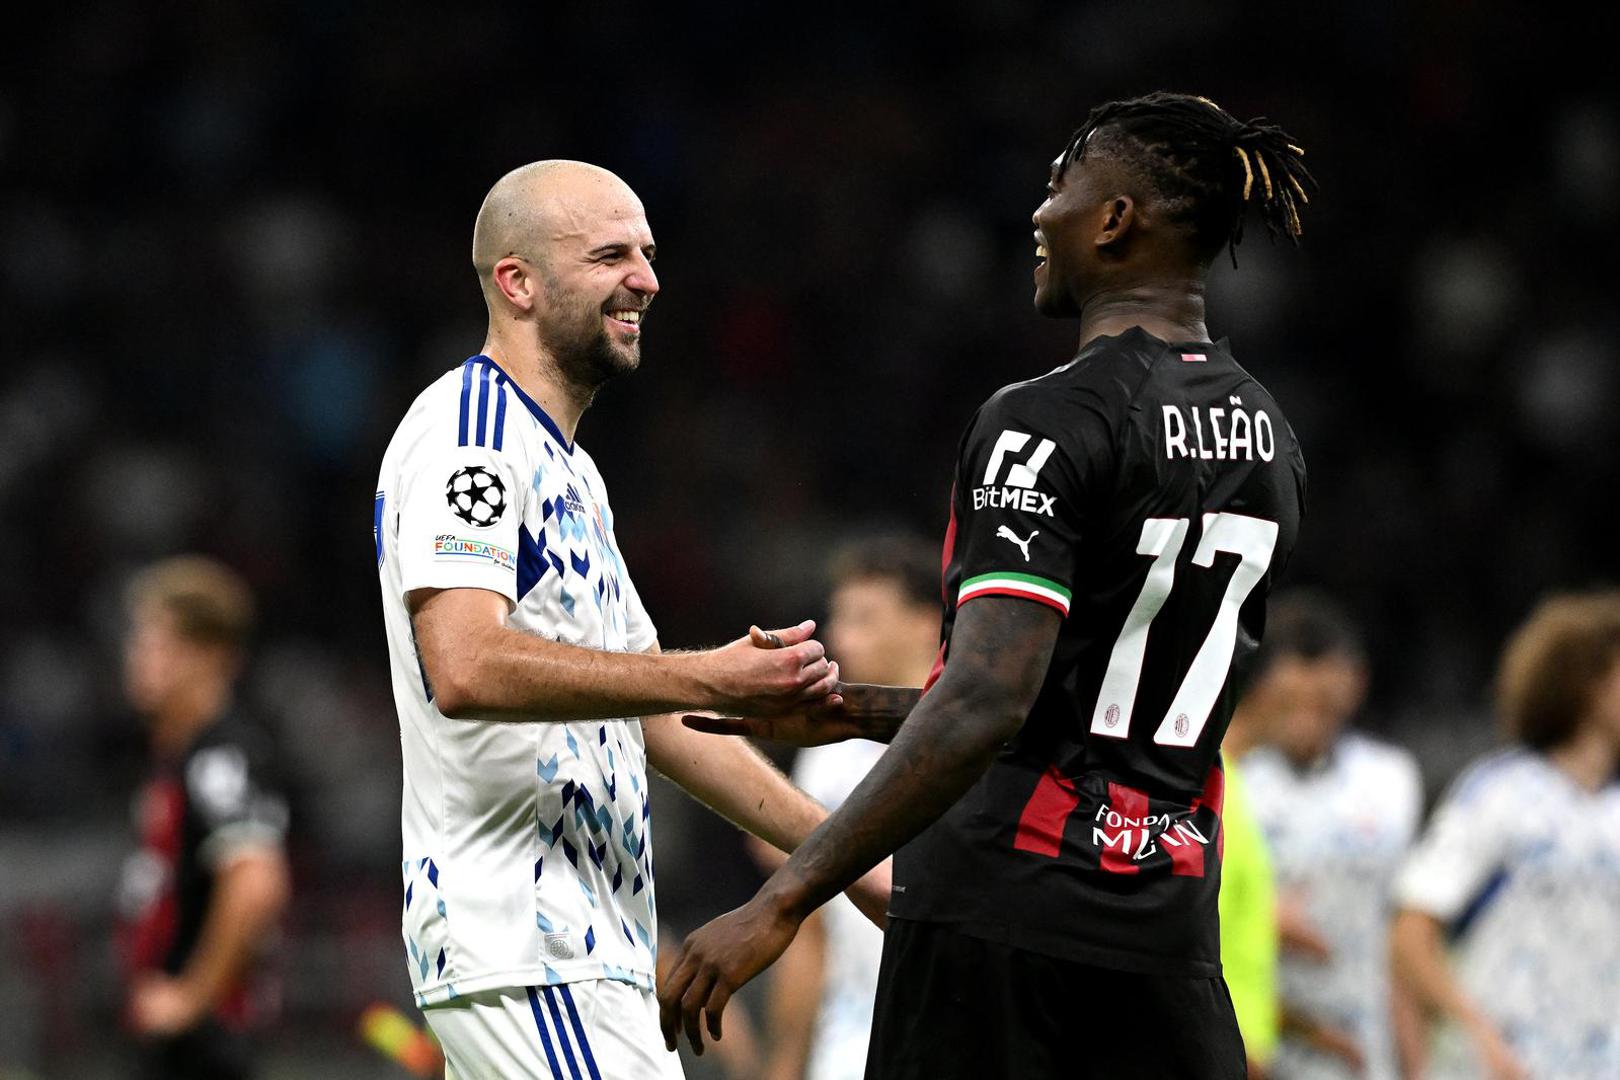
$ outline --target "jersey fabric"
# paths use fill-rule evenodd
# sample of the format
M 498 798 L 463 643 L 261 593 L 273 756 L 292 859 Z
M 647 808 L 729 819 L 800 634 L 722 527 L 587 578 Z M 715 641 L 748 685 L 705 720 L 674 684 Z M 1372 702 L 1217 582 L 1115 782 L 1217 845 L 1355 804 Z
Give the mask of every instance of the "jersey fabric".
M 969 935 L 948 924 L 891 919 L 885 932 L 883 967 L 866 1069 L 867 1080 L 938 1080 L 967 1077 L 1037 1080 L 1247 1080 L 1246 1058 L 1227 988 L 1220 977 L 1190 977 L 1123 972 L 1057 958 Z
M 1388 942 L 1393 880 L 1410 847 L 1422 814 L 1422 788 L 1418 764 L 1408 752 L 1356 732 L 1345 732 L 1320 761 L 1302 770 L 1273 748 L 1262 748 L 1247 756 L 1242 763 L 1252 801 L 1270 847 L 1279 886 L 1333 949 L 1329 960 L 1284 955 L 1280 971 L 1283 1001 L 1290 1010 L 1345 1033 L 1355 1040 L 1367 1065 L 1356 1073 L 1342 1059 L 1293 1036 L 1285 1037 L 1273 1065 L 1279 1075 L 1307 1080 L 1394 1079 L 1398 1073 L 1391 1014 Z
M 842 894 L 819 909 L 825 926 L 823 989 L 814 1024 L 813 1039 L 805 1075 L 806 1080 L 858 1080 L 863 1076 L 883 946 L 883 934 Z M 840 806 L 884 752 L 887 746 L 860 739 L 801 750 L 793 763 L 793 782 L 831 812 Z
M 1248 1058 L 1263 1065 L 1272 1060 L 1280 1034 L 1277 985 L 1278 940 L 1275 883 L 1266 840 L 1255 815 L 1243 774 L 1234 763 L 1227 763 L 1221 828 L 1224 836 L 1221 885 L 1219 894 L 1220 942 L 1223 971 Z
M 288 808 L 272 746 L 263 730 L 239 716 L 228 716 L 203 729 L 178 758 L 159 762 L 133 804 L 139 847 L 124 864 L 119 886 L 120 936 L 127 978 L 132 982 L 151 972 L 179 976 L 191 959 L 213 900 L 217 872 L 243 851 L 282 848 L 288 824 Z M 146 1041 L 142 1048 L 144 1075 L 176 1077 L 246 1075 L 252 1055 L 245 1036 L 264 1021 L 277 989 L 261 969 L 227 991 L 219 1008 L 201 1027 L 177 1038 Z
M 1620 867 L 1620 782 L 1611 782 L 1595 792 L 1584 789 L 1541 754 L 1514 749 L 1472 765 L 1451 787 L 1396 881 L 1397 902 L 1443 921 L 1453 938 L 1452 966 L 1462 989 L 1496 1026 L 1533 1080 L 1590 1080 L 1620 1076 Z M 1426 1076 L 1441 1080 L 1481 1076 L 1468 1039 L 1452 1025 L 1439 1029 Z
M 980 408 L 962 441 L 945 547 L 944 663 L 948 663 L 958 608 L 979 597 L 1005 596 L 1048 605 L 1063 618 L 1044 683 L 1024 725 L 967 795 L 896 855 L 893 913 L 901 918 L 955 923 L 966 933 L 1113 969 L 1207 977 L 1219 975 L 1217 912 L 1222 782 L 1217 750 L 1264 625 L 1264 596 L 1293 548 L 1302 511 L 1305 466 L 1292 432 L 1270 395 L 1233 360 L 1225 344 L 1170 345 L 1136 329 L 1089 343 L 1074 361 L 1042 377 L 1002 389 Z
M 488 990 L 463 996 L 425 1011 L 426 1019 L 446 1058 L 445 1080 L 507 1080 L 512 1077 L 539 1080 L 680 1080 L 684 1076 L 679 1056 L 665 1050 L 658 1021 L 658 1005 L 653 993 L 611 979 L 570 984 Z
M 413 403 L 385 453 L 374 508 L 376 549 L 403 760 L 403 937 L 417 1002 L 424 1007 L 480 990 L 608 978 L 651 989 L 656 931 L 645 751 L 639 719 L 560 723 L 450 719 L 440 712 L 416 651 L 406 596 L 417 589 L 475 588 L 499 594 L 511 605 L 508 626 L 549 639 L 605 651 L 647 651 L 657 636 L 624 566 L 603 481 L 587 452 L 567 440 L 538 404 L 488 357 L 475 356 L 431 384 Z

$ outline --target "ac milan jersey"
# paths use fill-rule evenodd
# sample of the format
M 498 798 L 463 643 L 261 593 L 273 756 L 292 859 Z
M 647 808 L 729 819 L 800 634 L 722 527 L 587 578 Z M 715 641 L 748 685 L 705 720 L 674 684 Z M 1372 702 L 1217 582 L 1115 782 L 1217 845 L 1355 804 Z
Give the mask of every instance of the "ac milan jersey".
M 1042 377 L 1002 389 L 978 411 L 962 441 L 945 550 L 944 664 L 959 606 L 981 597 L 1011 597 L 1051 606 L 1063 619 L 1048 671 L 1028 718 L 978 783 L 942 818 L 897 854 L 892 912 L 896 917 L 954 923 L 970 934 L 1082 962 L 1140 972 L 1212 976 L 1219 972 L 1218 909 L 1222 777 L 1218 748 L 1264 625 L 1265 597 L 1294 546 L 1304 500 L 1304 463 L 1291 429 L 1267 391 L 1233 361 L 1225 343 L 1172 345 L 1135 329 L 1089 343 L 1074 361 Z
M 441 713 L 417 653 L 407 596 L 416 589 L 476 588 L 499 594 L 510 604 L 507 626 L 552 640 L 603 651 L 644 652 L 657 636 L 622 560 L 604 483 L 591 458 L 490 358 L 480 355 L 445 373 L 421 394 L 401 422 L 384 457 L 374 508 L 375 541 L 403 761 L 402 939 L 418 1005 L 430 1006 L 481 990 L 609 979 L 652 989 L 656 936 L 646 756 L 639 718 L 562 723 L 536 716 L 510 722 L 451 718 Z
M 119 885 L 120 945 L 127 976 L 132 980 L 152 972 L 179 975 L 190 961 L 213 901 L 215 873 L 239 853 L 252 848 L 281 848 L 288 823 L 288 810 L 269 743 L 263 733 L 242 719 L 225 718 L 204 729 L 177 759 L 159 763 L 132 806 L 141 846 L 125 861 Z M 214 1018 L 237 1028 L 253 1021 L 254 987 L 246 980 L 228 990 Z

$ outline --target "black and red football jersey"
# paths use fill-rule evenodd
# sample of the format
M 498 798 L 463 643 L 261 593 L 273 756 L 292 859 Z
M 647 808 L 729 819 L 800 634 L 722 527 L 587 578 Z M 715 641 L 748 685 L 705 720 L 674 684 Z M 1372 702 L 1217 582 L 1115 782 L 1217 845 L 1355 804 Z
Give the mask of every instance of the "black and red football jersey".
M 252 846 L 282 847 L 288 823 L 288 808 L 271 743 L 257 725 L 229 716 L 205 728 L 176 760 L 158 762 L 133 804 L 138 847 L 125 862 L 119 889 L 121 955 L 126 976 L 131 981 L 148 972 L 181 975 L 192 956 L 213 900 L 216 871 L 236 853 Z M 231 1026 L 246 1027 L 262 1019 L 255 1006 L 270 992 L 266 986 L 244 984 L 231 989 L 214 1018 Z
M 1304 507 L 1305 469 L 1294 433 L 1269 393 L 1234 361 L 1225 342 L 1172 344 L 1135 329 L 1088 343 L 1074 361 L 1040 378 L 1003 388 L 976 413 L 961 443 L 945 549 L 942 663 L 948 663 L 956 611 L 978 597 L 1013 597 L 1055 608 L 1063 620 L 1046 678 L 1024 725 L 974 787 L 946 814 L 896 855 L 892 912 L 897 917 L 953 923 L 972 934 L 1045 953 L 1127 970 L 1213 977 L 1219 970 L 1217 903 L 1220 865 L 1222 774 L 1218 750 L 1264 627 L 1266 596 L 1293 549 Z

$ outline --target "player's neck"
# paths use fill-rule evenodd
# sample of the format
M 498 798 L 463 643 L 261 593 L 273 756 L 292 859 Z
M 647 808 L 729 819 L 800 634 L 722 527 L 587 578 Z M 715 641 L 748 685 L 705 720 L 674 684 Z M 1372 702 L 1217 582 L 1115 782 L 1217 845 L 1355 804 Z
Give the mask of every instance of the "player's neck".
M 1098 337 L 1121 335 L 1132 328 L 1140 328 L 1148 334 L 1170 343 L 1206 341 L 1204 283 L 1197 279 L 1179 279 L 1165 282 L 1132 282 L 1100 289 L 1086 299 L 1082 308 L 1079 347 L 1083 348 Z
M 199 733 L 224 714 L 230 702 L 230 687 L 228 683 L 200 680 L 188 683 L 168 699 L 154 712 L 151 723 L 153 748 L 159 757 L 170 758 L 181 756 Z
M 1620 763 L 1620 750 L 1610 736 L 1592 724 L 1585 724 L 1569 740 L 1547 752 L 1547 758 L 1586 791 L 1597 791 L 1612 780 Z
M 550 418 L 571 445 L 574 441 L 578 422 L 595 397 L 595 389 L 576 386 L 563 378 L 555 361 L 536 343 L 514 345 L 498 338 L 492 332 L 486 339 L 482 351 L 500 367 Z

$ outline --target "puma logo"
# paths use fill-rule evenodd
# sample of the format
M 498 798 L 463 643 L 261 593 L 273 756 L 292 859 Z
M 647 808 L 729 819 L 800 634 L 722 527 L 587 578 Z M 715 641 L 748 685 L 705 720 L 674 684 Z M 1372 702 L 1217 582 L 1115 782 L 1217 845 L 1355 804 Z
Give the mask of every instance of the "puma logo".
M 1010 541 L 1020 548 L 1026 562 L 1030 561 L 1029 545 L 1039 533 L 1038 529 L 1033 531 L 1027 539 L 1020 539 L 1007 525 L 999 526 L 996 536 Z

